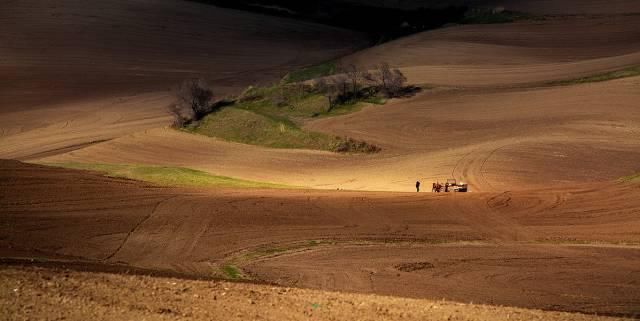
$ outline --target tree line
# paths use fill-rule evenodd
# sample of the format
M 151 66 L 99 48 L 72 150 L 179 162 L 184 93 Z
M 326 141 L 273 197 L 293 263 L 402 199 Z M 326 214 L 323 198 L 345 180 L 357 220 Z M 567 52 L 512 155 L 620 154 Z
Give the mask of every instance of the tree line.
M 299 90 L 304 93 L 315 93 L 323 95 L 327 99 L 328 105 L 327 112 L 331 112 L 335 107 L 346 103 L 377 96 L 381 96 L 385 98 L 397 98 L 411 92 L 415 88 L 406 86 L 407 79 L 399 69 L 392 69 L 388 63 L 382 63 L 371 69 L 362 69 L 353 64 L 338 67 L 334 75 L 314 79 L 309 82 L 303 82 L 280 87 L 280 95 L 275 95 L 273 103 L 279 106 L 288 104 L 287 91 L 295 91 Z M 213 102 L 214 92 L 211 86 L 202 78 L 194 78 L 183 81 L 178 87 L 175 93 L 176 103 L 169 108 L 174 118 L 174 127 L 182 127 L 186 124 L 199 120 L 223 106 L 233 104 L 234 101 L 223 100 Z M 247 97 L 239 97 L 240 101 Z
M 361 69 L 355 65 L 351 64 L 345 67 L 339 66 L 337 74 L 332 76 L 324 77 L 313 80 L 313 86 L 316 91 L 323 94 L 327 98 L 330 112 L 336 106 L 347 101 L 370 97 L 380 94 L 387 98 L 393 98 L 398 97 L 406 93 L 407 89 L 406 83 L 407 79 L 399 69 L 392 69 L 387 62 L 375 66 L 373 70 Z

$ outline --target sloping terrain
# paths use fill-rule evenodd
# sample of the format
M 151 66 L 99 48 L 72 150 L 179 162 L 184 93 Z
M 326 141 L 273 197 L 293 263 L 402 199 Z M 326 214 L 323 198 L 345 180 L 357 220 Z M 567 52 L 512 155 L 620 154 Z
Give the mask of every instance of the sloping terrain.
M 0 25 L 3 31 L 0 36 L 3 46 L 2 75 L 2 111 L 33 102 L 48 103 L 57 98 L 68 100 L 79 97 L 94 97 L 103 93 L 135 93 L 153 91 L 164 91 L 186 78 L 196 75 L 206 76 L 222 90 L 230 87 L 245 86 L 261 80 L 272 80 L 288 70 L 298 66 L 324 60 L 348 52 L 361 43 L 358 35 L 342 30 L 285 19 L 271 18 L 184 1 L 151 1 L 141 0 L 131 1 L 109 0 L 87 5 L 85 1 L 65 0 L 50 5 L 37 1 L 6 1 L 1 6 Z
M 524 21 L 508 24 L 498 24 L 455 26 L 415 35 L 361 51 L 342 60 L 346 64 L 352 63 L 365 68 L 384 62 L 402 69 L 413 83 L 450 86 L 481 87 L 510 86 L 569 79 L 640 64 L 640 16 L 568 17 L 550 18 L 540 21 Z
M 640 3 L 633 0 L 496 0 L 471 0 L 467 2 L 473 5 L 483 5 L 491 7 L 502 7 L 508 10 L 526 12 L 535 14 L 550 15 L 617 15 L 636 14 L 640 13 Z
M 200 74 L 210 79 L 221 96 L 247 85 L 277 80 L 285 71 L 346 55 L 363 44 L 361 35 L 328 27 L 216 8 L 186 1 L 104 1 L 90 5 L 76 0 L 56 2 L 18 1 L 0 3 L 0 74 L 0 157 L 36 163 L 135 164 L 185 167 L 223 176 L 313 188 L 308 190 L 184 189 L 12 161 L 0 161 L 0 257 L 27 264 L 32 260 L 122 271 L 131 268 L 195 277 L 241 279 L 287 286 L 502 305 L 550 310 L 637 317 L 639 310 L 640 187 L 636 182 L 621 182 L 619 178 L 639 173 L 640 76 L 599 82 L 570 80 L 640 65 L 640 23 L 633 3 L 588 1 L 581 7 L 574 1 L 506 1 L 523 7 L 535 3 L 539 13 L 578 14 L 505 24 L 455 26 L 407 37 L 342 58 L 342 62 L 368 66 L 385 61 L 403 70 L 413 84 L 428 84 L 420 93 L 346 115 L 314 119 L 303 124 L 305 129 L 361 139 L 383 148 L 377 155 L 355 155 L 303 150 L 278 150 L 229 142 L 170 129 L 166 106 L 172 102 L 170 88 L 184 78 Z M 428 193 L 431 182 L 452 177 L 470 183 L 471 194 L 408 193 L 419 178 Z M 120 299 L 116 287 L 141 282 L 135 278 L 104 280 L 102 275 L 73 274 L 90 298 L 95 280 Z M 58 279 L 57 272 L 2 270 L 9 283 L 19 279 L 34 285 L 38 273 Z M 162 311 L 170 319 L 186 308 L 157 306 L 151 298 L 148 309 L 132 304 L 125 309 Z M 61 291 L 44 297 L 64 303 L 76 302 Z M 585 316 L 539 314 L 540 318 L 578 319 Z M 245 305 L 233 305 L 222 313 L 248 311 Z M 38 313 L 53 313 L 50 305 L 31 307 Z M 244 303 L 249 286 L 234 288 Z M 20 308 L 41 290 L 32 288 Z M 458 310 L 451 318 L 471 319 Z M 616 4 L 630 8 L 626 15 Z M 298 316 L 284 312 L 274 317 Z M 350 317 L 361 312 L 346 309 Z
M 374 320 L 483 320 L 540 320 L 612 321 L 617 319 L 598 316 L 454 303 L 441 301 L 405 299 L 380 296 L 351 294 L 223 282 L 189 281 L 177 279 L 72 272 L 67 270 L 50 270 L 27 268 L 3 268 L 0 272 L 0 307 L 6 313 L 0 316 L 0 320 L 47 319 L 53 315 L 69 320 L 86 320 L 89 316 L 101 320 L 246 320 L 251 318 L 276 321 L 309 318 L 316 320 L 344 320 L 351 319 Z
M 3 186 L 10 187 L 1 191 L 0 257 L 41 258 L 90 264 L 118 264 L 162 271 L 174 271 L 193 276 L 243 278 L 273 282 L 283 285 L 434 299 L 445 298 L 460 301 L 624 316 L 639 312 L 640 301 L 637 277 L 640 221 L 636 214 L 640 210 L 639 185 L 630 183 L 616 186 L 585 185 L 571 189 L 500 193 L 483 193 L 451 195 L 354 192 L 259 190 L 184 190 L 163 188 L 81 172 L 3 161 L 0 173 Z
M 581 15 L 585 14 L 596 15 L 630 14 L 635 13 L 640 13 L 640 5 L 637 1 L 631 0 L 444 0 L 347 0 L 345 1 L 356 3 L 364 3 L 384 7 L 390 7 L 408 9 L 414 9 L 424 7 L 429 8 L 436 7 L 469 5 L 467 6 L 494 8 L 503 8 L 506 10 L 517 11 L 542 15 Z
M 303 22 L 257 15 L 184 1 L 123 1 L 119 0 L 101 1 L 87 5 L 86 1 L 66 0 L 50 4 L 40 1 L 4 1 L 0 6 L 0 41 L 2 48 L 0 91 L 0 157 L 27 159 L 54 151 L 60 152 L 134 132 L 171 124 L 166 108 L 173 100 L 171 90 L 184 79 L 200 76 L 209 79 L 219 97 L 253 84 L 279 80 L 286 72 L 301 66 L 317 63 L 346 54 L 365 43 L 361 34 Z
M 578 183 L 611 181 L 638 171 L 638 135 L 640 116 L 634 103 L 640 99 L 639 78 L 629 78 L 610 82 L 577 86 L 546 88 L 525 91 L 471 92 L 449 91 L 424 93 L 408 101 L 400 100 L 381 106 L 370 107 L 358 113 L 340 117 L 322 119 L 308 125 L 309 129 L 363 139 L 382 147 L 383 153 L 373 156 L 352 156 L 321 152 L 269 149 L 240 144 L 234 144 L 166 129 L 153 130 L 103 143 L 63 155 L 45 158 L 45 162 L 66 162 L 156 164 L 191 167 L 217 174 L 257 181 L 263 181 L 318 188 L 411 191 L 417 178 L 427 183 L 452 176 L 472 183 L 472 191 L 513 190 Z
M 639 98 L 637 77 L 606 82 L 571 86 L 550 86 L 549 81 L 578 78 L 640 63 L 640 20 L 632 16 L 574 17 L 496 25 L 458 26 L 420 34 L 369 49 L 343 59 L 366 65 L 386 61 L 401 68 L 413 82 L 439 84 L 444 87 L 426 90 L 412 98 L 395 100 L 383 106 L 370 107 L 350 115 L 320 119 L 306 124 L 306 129 L 361 139 L 381 147 L 383 152 L 375 156 L 354 156 L 306 151 L 275 150 L 225 142 L 159 128 L 143 131 L 147 127 L 133 118 L 130 124 L 141 128 L 139 132 L 109 141 L 115 134 L 102 132 L 108 129 L 123 131 L 130 126 L 121 127 L 126 118 L 116 117 L 113 125 L 79 138 L 76 130 L 54 129 L 47 135 L 60 141 L 44 149 L 36 137 L 38 132 L 20 134 L 5 138 L 1 152 L 6 157 L 48 162 L 66 162 L 158 164 L 196 168 L 218 175 L 316 188 L 397 191 L 410 191 L 417 178 L 427 182 L 453 177 L 470 182 L 473 191 L 500 191 L 543 187 L 552 184 L 569 184 L 608 181 L 639 171 L 636 137 L 640 120 L 635 103 Z M 62 150 L 70 141 L 81 144 L 75 151 Z M 157 116 L 147 126 L 153 127 L 169 118 Z

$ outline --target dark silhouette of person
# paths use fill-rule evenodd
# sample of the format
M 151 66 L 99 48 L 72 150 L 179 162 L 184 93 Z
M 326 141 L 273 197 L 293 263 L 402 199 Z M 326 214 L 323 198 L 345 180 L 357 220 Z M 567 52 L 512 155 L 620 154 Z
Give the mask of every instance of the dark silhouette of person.
M 421 191 L 420 190 L 420 183 L 421 185 L 420 181 L 416 181 L 416 186 L 415 184 L 417 192 Z

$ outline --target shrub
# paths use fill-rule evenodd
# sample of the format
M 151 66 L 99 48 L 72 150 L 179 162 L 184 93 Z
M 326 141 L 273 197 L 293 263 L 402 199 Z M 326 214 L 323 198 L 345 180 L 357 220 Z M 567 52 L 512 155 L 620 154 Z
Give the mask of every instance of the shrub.
M 254 86 L 248 86 L 238 97 L 238 102 L 243 102 L 254 101 L 259 99 L 263 97 L 262 96 Z
M 511 11 L 505 10 L 501 6 L 496 8 L 475 8 L 470 10 L 466 12 L 464 18 L 460 22 L 463 24 L 493 24 L 510 23 L 519 20 L 528 19 L 532 19 L 533 17 L 527 14 Z
M 176 92 L 177 103 L 179 107 L 188 109 L 191 112 L 192 120 L 199 120 L 212 111 L 211 101 L 213 97 L 213 91 L 203 79 L 197 78 L 186 80 L 181 84 Z
M 290 73 L 287 76 L 285 80 L 289 83 L 301 82 L 317 78 L 324 77 L 335 74 L 337 67 L 335 62 L 332 61 L 321 64 L 304 68 Z
M 185 126 L 190 120 L 189 117 L 185 116 L 183 113 L 181 108 L 177 105 L 170 105 L 169 110 L 172 115 L 174 119 L 173 124 L 172 122 L 172 127 L 177 128 L 181 128 Z
M 334 152 L 343 153 L 376 153 L 382 150 L 381 148 L 375 145 L 367 143 L 368 142 L 356 140 L 351 138 L 345 138 L 347 139 L 342 138 L 335 146 L 333 149 Z
M 371 81 L 377 84 L 379 90 L 385 94 L 388 98 L 392 98 L 400 96 L 406 87 L 407 78 L 404 75 L 399 69 L 392 69 L 387 62 L 379 64 L 381 65 L 376 66 L 376 71 L 368 76 Z

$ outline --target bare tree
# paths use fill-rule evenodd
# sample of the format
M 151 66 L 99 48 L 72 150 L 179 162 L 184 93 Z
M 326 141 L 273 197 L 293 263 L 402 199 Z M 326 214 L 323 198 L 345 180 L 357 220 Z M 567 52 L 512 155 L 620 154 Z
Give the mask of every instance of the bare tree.
M 328 102 L 328 107 L 327 112 L 331 112 L 333 108 L 337 105 L 337 101 L 340 94 L 340 90 L 338 85 L 333 81 L 326 81 L 323 93 L 324 97 L 327 98 Z
M 368 70 L 363 70 L 361 74 L 361 77 L 363 85 L 368 87 L 371 86 L 375 86 L 377 83 L 376 75 Z
M 384 62 L 377 66 L 376 67 L 376 73 L 370 78 L 375 81 L 381 90 L 389 97 L 395 97 L 399 95 L 405 87 L 407 79 L 401 71 L 397 69 L 391 69 L 388 63 Z
M 317 78 L 313 80 L 313 88 L 316 92 L 323 93 L 327 91 L 329 85 L 327 79 L 323 77 L 319 78 Z
M 185 116 L 181 107 L 176 104 L 173 104 L 169 106 L 169 111 L 173 117 L 174 119 L 172 126 L 176 128 L 182 128 L 188 121 L 189 123 L 189 117 L 185 117 Z
M 349 79 L 344 74 L 340 74 L 333 77 L 333 82 L 337 88 L 340 96 L 345 97 L 348 95 L 349 91 Z
M 273 104 L 279 107 L 283 107 L 288 105 L 289 103 L 289 98 L 287 94 L 287 92 L 284 87 L 280 87 L 277 91 L 272 97 L 271 100 Z
M 390 67 L 388 63 L 384 62 L 377 66 L 376 67 L 378 84 L 381 88 L 381 89 L 386 91 L 388 86 L 389 81 L 392 76 L 392 72 Z
M 188 108 L 192 112 L 194 120 L 199 120 L 212 111 L 211 101 L 213 97 L 213 92 L 208 85 L 203 79 L 196 78 L 186 80 L 180 85 L 176 93 L 177 102 L 180 107 Z
M 390 94 L 391 97 L 395 97 L 402 93 L 402 92 L 405 88 L 407 80 L 407 79 L 401 71 L 395 68 L 392 72 L 392 76 L 389 80 L 388 85 L 388 89 L 387 89 Z
M 351 83 L 351 89 L 352 91 L 356 96 L 359 91 L 359 82 L 363 79 L 364 73 L 360 70 L 359 70 L 357 66 L 353 64 L 348 65 L 345 70 L 345 74 Z

